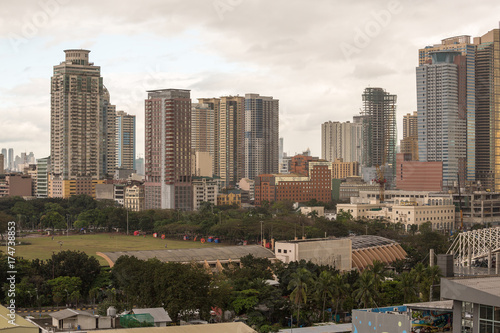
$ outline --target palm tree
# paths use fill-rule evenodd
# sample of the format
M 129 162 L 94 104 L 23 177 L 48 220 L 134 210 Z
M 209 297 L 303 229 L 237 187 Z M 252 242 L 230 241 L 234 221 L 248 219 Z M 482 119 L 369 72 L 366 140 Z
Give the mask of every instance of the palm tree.
M 371 265 L 368 266 L 368 270 L 373 274 L 373 276 L 378 290 L 383 279 L 385 279 L 386 273 L 386 263 L 384 263 L 378 260 L 374 260 Z
M 333 297 L 332 289 L 334 282 L 334 278 L 329 271 L 322 271 L 317 279 L 315 289 L 317 294 L 323 302 L 322 313 L 322 321 L 324 322 L 325 307 L 326 303 L 327 297 Z
M 360 276 L 354 285 L 355 289 L 353 294 L 354 298 L 362 308 L 368 308 L 373 306 L 378 307 L 375 300 L 379 297 L 378 293 L 377 284 L 374 277 L 372 272 L 369 270 L 365 270 Z
M 425 274 L 425 267 L 423 263 L 419 263 L 411 270 L 411 274 L 413 274 L 414 278 L 414 283 L 416 284 L 417 288 L 417 293 L 421 301 L 423 298 L 422 291 L 423 287 L 422 284 L 424 280 Z
M 349 289 L 349 285 L 345 280 L 344 275 L 338 274 L 338 273 L 333 277 L 332 290 L 332 302 L 334 299 L 336 304 L 335 315 L 335 319 L 337 316 L 339 306 L 345 298 Z
M 424 274 L 423 285 L 425 289 L 423 290 L 429 290 L 429 301 L 432 301 L 432 287 L 440 282 L 440 278 L 442 275 L 439 266 L 433 265 L 435 266 L 430 266 L 425 269 Z
M 406 272 L 403 272 L 399 277 L 399 281 L 401 285 L 401 291 L 403 295 L 403 301 L 404 303 L 408 302 L 412 302 L 418 298 L 418 286 L 416 282 L 416 276 L 413 272 L 413 269 L 410 273 Z
M 298 268 L 297 271 L 291 274 L 291 279 L 288 285 L 288 290 L 293 290 L 290 295 L 290 297 L 297 306 L 298 311 L 297 316 L 297 326 L 299 326 L 300 314 L 300 307 L 302 303 L 306 303 L 307 299 L 307 293 L 308 285 L 313 283 L 312 273 L 305 268 Z

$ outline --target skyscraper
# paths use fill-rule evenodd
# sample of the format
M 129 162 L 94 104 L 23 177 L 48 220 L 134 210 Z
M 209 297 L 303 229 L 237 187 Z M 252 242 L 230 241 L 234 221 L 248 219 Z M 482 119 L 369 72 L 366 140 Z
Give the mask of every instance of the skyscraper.
M 213 158 L 214 155 L 215 143 L 215 111 L 213 107 L 208 104 L 198 103 L 194 103 L 192 106 L 191 131 L 191 141 L 192 149 L 196 152 L 209 152 Z
M 403 116 L 403 138 L 400 142 L 401 153 L 411 154 L 411 160 L 418 161 L 418 118 L 416 110 L 413 114 L 409 113 Z
M 245 159 L 244 132 L 245 134 L 245 98 L 238 96 L 223 96 L 219 98 L 203 98 L 199 99 L 199 103 L 206 104 L 208 108 L 214 110 L 215 117 L 214 136 L 214 172 L 216 176 L 220 177 L 222 186 L 234 186 L 244 177 Z
M 116 121 L 116 143 L 117 167 L 125 169 L 131 169 L 136 170 L 135 160 L 136 148 L 136 119 L 135 115 L 130 115 L 122 111 L 118 111 Z
M 322 124 L 321 129 L 321 143 L 322 145 L 321 158 L 331 162 L 333 162 L 337 159 L 341 158 L 345 162 L 357 162 L 361 163 L 362 159 L 363 145 L 363 128 L 362 123 L 345 122 L 329 121 Z
M 272 97 L 261 96 L 258 94 L 245 94 L 245 101 L 245 178 L 255 180 L 258 175 L 263 174 L 270 174 L 277 173 L 279 168 L 278 160 L 279 150 L 279 100 Z
M 4 164 L 1 166 L 5 169 L 3 170 L 7 169 L 8 164 L 7 161 L 8 163 L 7 154 L 7 150 L 6 148 L 2 148 L 1 153 L 4 157 Z
M 108 143 L 103 135 L 103 128 L 106 115 L 103 110 L 108 109 L 109 97 L 103 85 L 103 79 L 100 75 L 100 68 L 89 61 L 89 50 L 82 50 L 70 49 L 65 51 L 65 61 L 58 65 L 54 66 L 53 76 L 51 80 L 51 176 L 60 180 L 91 179 L 102 179 L 107 169 L 106 147 Z
M 365 88 L 362 96 L 363 104 L 363 118 L 362 118 L 364 129 L 364 153 L 363 164 L 367 167 L 381 166 L 386 164 L 394 166 L 396 161 L 396 142 L 397 138 L 396 123 L 396 106 L 397 96 L 390 94 L 381 88 L 370 88 Z
M 432 52 L 447 51 L 456 51 L 465 57 L 465 62 L 462 66 L 465 72 L 462 77 L 460 97 L 458 102 L 462 111 L 465 107 L 467 127 L 464 133 L 466 137 L 466 179 L 473 182 L 476 178 L 476 101 L 475 74 L 476 46 L 470 40 L 470 36 L 464 35 L 443 39 L 440 44 L 431 45 L 419 50 L 419 66 L 432 63 L 431 56 Z
M 148 97 L 145 101 L 145 125 L 146 129 L 145 146 L 145 209 L 169 209 L 192 210 L 191 161 L 191 102 L 189 90 L 174 89 L 148 90 Z
M 99 127 L 101 140 L 100 151 L 100 159 L 99 163 L 101 166 L 101 178 L 107 177 L 108 178 L 114 175 L 117 165 L 117 150 L 116 106 L 111 103 L 110 95 L 109 92 L 105 86 L 103 86 L 102 105 L 102 109 L 100 115 Z
M 500 29 L 494 29 L 480 37 L 474 38 L 474 43 L 477 48 L 475 69 L 476 101 L 476 155 L 476 180 L 481 182 L 482 187 L 496 191 L 500 191 L 500 123 L 498 120 L 500 117 Z
M 14 169 L 14 152 L 13 148 L 9 148 L 8 151 L 8 170 L 11 171 Z
M 431 63 L 421 65 L 416 69 L 417 87 L 418 133 L 419 161 L 426 162 L 443 161 L 443 187 L 453 187 L 458 174 L 463 185 L 465 183 L 466 157 L 466 127 L 467 123 L 466 116 L 466 103 L 459 103 L 466 91 L 466 57 L 455 51 L 440 51 L 431 53 Z

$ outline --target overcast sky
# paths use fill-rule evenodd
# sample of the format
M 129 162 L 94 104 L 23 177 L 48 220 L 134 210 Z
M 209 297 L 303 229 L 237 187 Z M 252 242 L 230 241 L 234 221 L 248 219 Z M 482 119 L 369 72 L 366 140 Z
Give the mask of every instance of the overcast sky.
M 0 11 L 0 148 L 14 148 L 15 154 L 33 151 L 38 159 L 50 155 L 50 80 L 54 66 L 64 61 L 64 49 L 82 48 L 91 50 L 90 61 L 99 67 L 116 108 L 137 116 L 137 154 L 144 154 L 144 102 L 146 90 L 169 88 L 189 89 L 194 103 L 198 98 L 255 93 L 280 99 L 280 137 L 284 138 L 284 150 L 290 154 L 310 148 L 314 156 L 321 156 L 321 124 L 326 121 L 350 121 L 362 108 L 361 95 L 365 87 L 380 87 L 397 96 L 398 130 L 400 140 L 403 114 L 416 110 L 415 93 L 415 70 L 419 48 L 438 43 L 444 38 L 459 35 L 480 36 L 499 26 L 500 2 L 496 0 L 480 1 L 396 1 L 283 0 L 149 0 L 136 1 L 16 0 L 2 3 Z

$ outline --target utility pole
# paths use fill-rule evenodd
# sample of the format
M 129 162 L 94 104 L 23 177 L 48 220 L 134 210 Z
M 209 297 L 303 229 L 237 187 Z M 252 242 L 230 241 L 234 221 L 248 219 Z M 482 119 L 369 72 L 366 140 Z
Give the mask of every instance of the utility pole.
M 126 211 L 126 215 L 127 229 L 127 235 L 129 235 L 129 225 L 128 212 L 128 208 Z
M 263 221 L 260 221 L 261 225 L 261 246 L 263 246 Z

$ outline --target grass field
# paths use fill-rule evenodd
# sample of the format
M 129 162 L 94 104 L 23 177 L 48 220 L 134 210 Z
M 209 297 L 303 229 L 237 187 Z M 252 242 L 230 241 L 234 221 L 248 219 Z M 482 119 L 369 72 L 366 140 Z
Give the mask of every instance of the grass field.
M 165 249 L 165 243 L 169 249 L 182 249 L 221 246 L 221 244 L 209 243 L 207 242 L 203 244 L 199 241 L 195 242 L 191 240 L 187 241 L 155 238 L 151 235 L 143 236 L 130 236 L 114 233 L 104 233 L 102 234 L 83 234 L 64 236 L 54 236 L 53 241 L 51 236 L 30 237 L 16 238 L 22 245 L 16 245 L 16 256 L 28 259 L 49 259 L 53 252 L 56 253 L 62 250 L 79 250 L 97 258 L 101 265 L 108 265 L 104 259 L 96 255 L 96 252 L 130 251 L 141 250 L 152 250 Z M 27 245 L 22 244 L 26 242 L 31 244 Z

